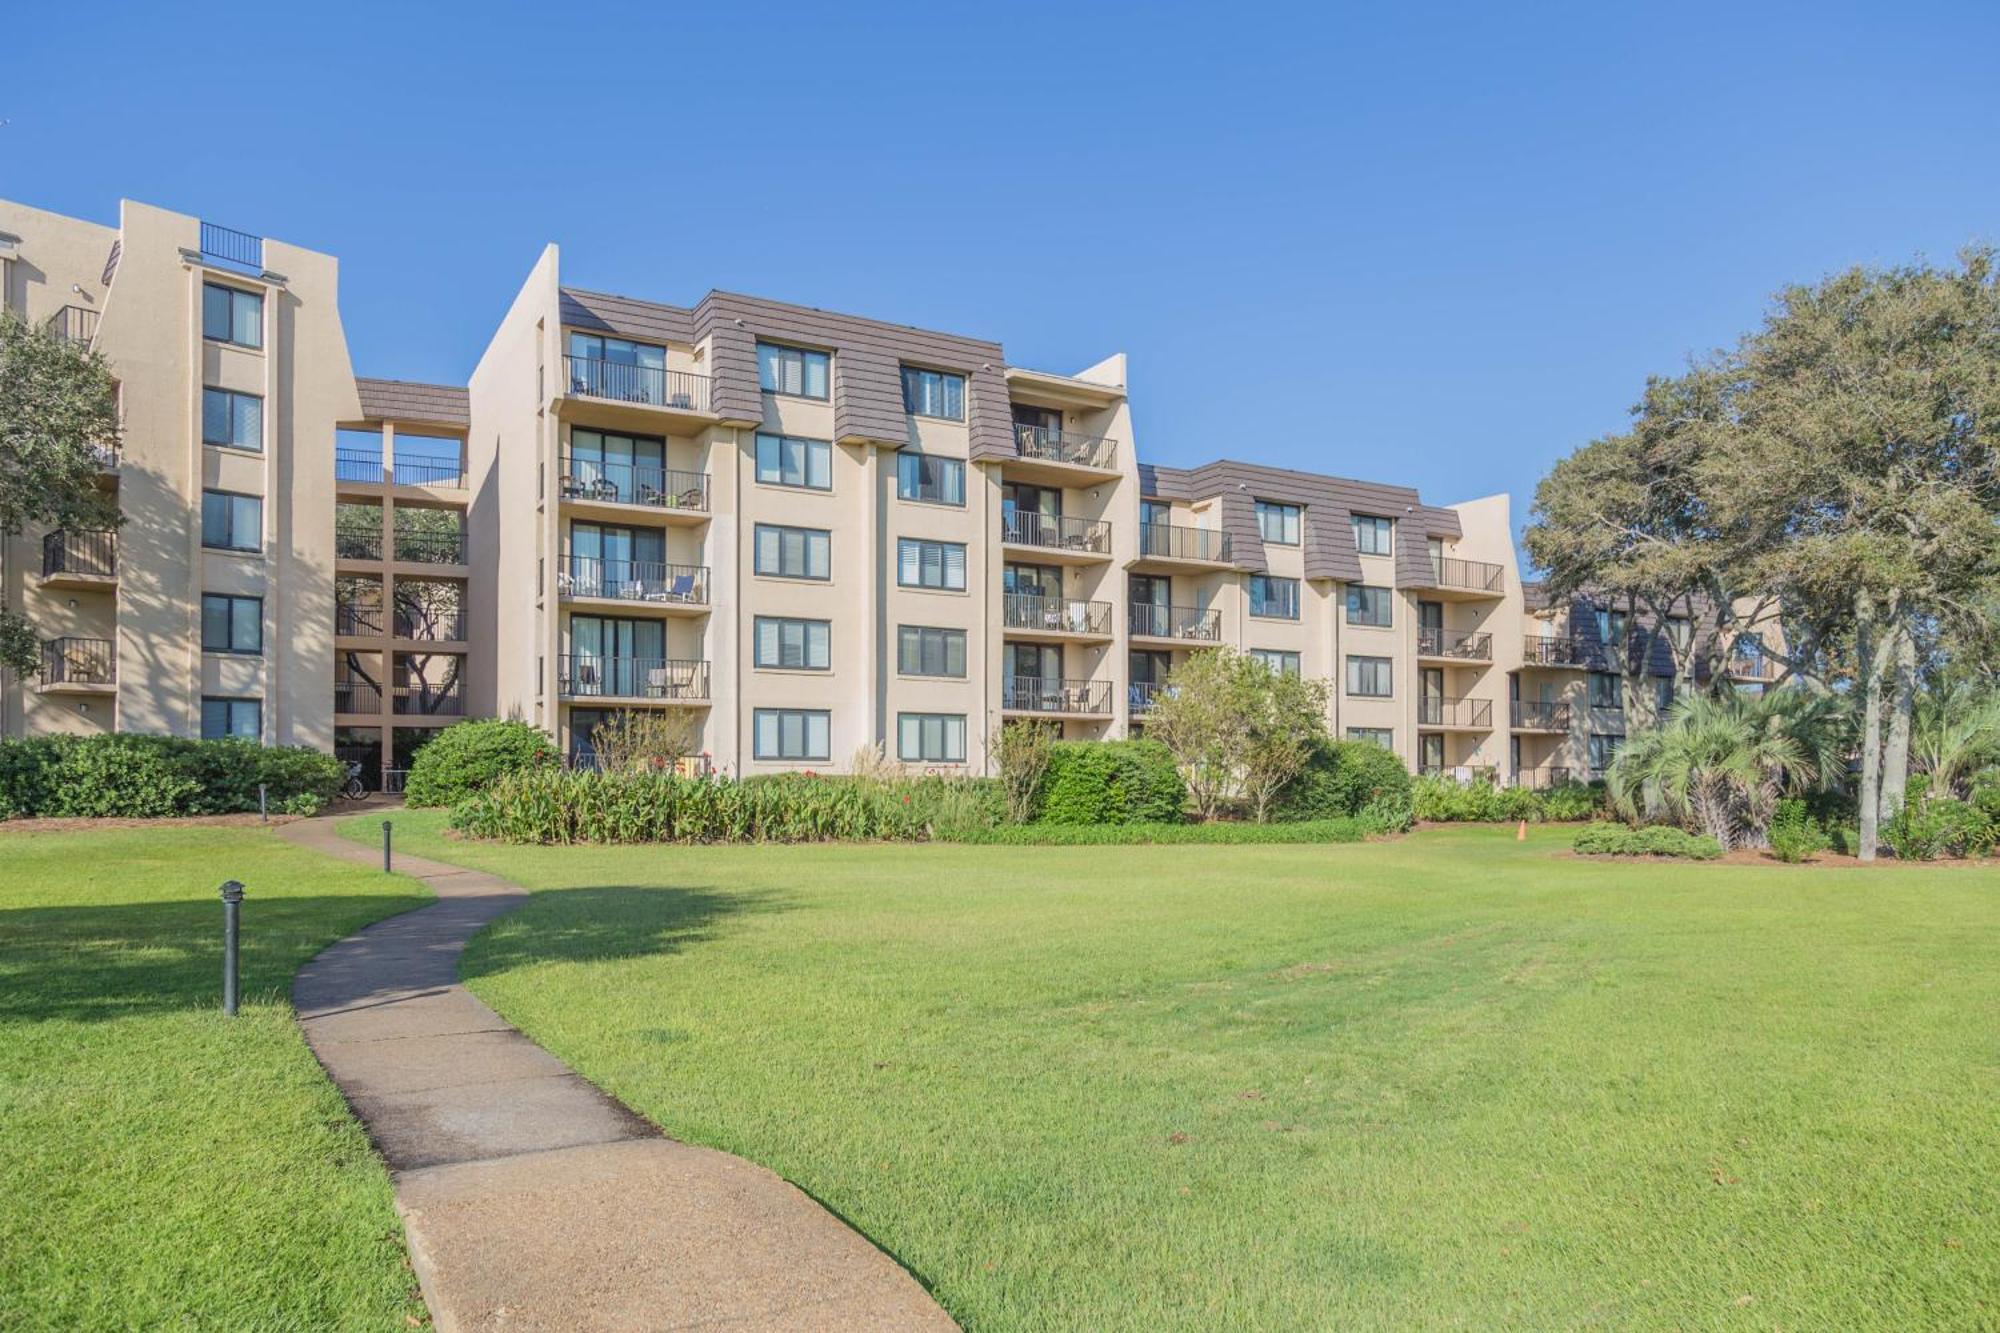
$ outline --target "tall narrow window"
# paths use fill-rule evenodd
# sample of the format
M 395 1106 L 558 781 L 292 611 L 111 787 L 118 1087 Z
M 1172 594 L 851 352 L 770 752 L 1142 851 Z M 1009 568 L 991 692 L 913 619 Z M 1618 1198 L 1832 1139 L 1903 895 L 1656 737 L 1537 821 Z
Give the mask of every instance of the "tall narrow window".
M 261 294 L 215 283 L 206 283 L 203 288 L 202 332 L 205 339 L 251 348 L 262 348 L 263 298 Z
M 757 347 L 761 390 L 769 393 L 825 400 L 829 397 L 829 356 L 824 352 L 760 342 Z
M 203 390 L 203 444 L 259 452 L 263 446 L 263 400 L 260 396 L 205 386 Z

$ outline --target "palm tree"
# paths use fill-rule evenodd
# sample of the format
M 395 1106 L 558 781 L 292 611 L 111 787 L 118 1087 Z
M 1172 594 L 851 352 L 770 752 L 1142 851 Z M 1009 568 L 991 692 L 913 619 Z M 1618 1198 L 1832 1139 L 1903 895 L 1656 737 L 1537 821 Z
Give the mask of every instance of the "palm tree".
M 1607 787 L 1615 807 L 1629 819 L 1665 819 L 1713 836 L 1724 849 L 1742 845 L 1763 845 L 1779 798 L 1829 781 L 1841 771 L 1843 706 L 1831 696 L 1787 689 L 1763 693 L 1689 694 L 1675 703 L 1661 727 L 1632 738 L 1620 752 L 1607 775 Z
M 1918 699 L 1913 721 L 1912 758 L 1914 770 L 1930 775 L 1929 791 L 1940 796 L 1963 796 L 1979 773 L 2000 762 L 2000 692 L 1984 691 L 1962 680 L 1946 688 L 1929 691 Z

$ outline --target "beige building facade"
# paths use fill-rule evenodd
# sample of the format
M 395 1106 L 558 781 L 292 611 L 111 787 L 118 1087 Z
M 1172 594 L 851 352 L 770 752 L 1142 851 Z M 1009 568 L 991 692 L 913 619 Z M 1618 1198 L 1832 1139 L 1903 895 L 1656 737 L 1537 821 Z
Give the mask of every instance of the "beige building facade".
M 121 729 L 331 746 L 392 786 L 423 739 L 465 716 L 527 719 L 588 763 L 600 728 L 641 711 L 671 710 L 718 772 L 842 771 L 870 750 L 919 770 L 985 772 L 989 737 L 1008 720 L 1041 720 L 1081 739 L 1135 736 L 1175 664 L 1224 644 L 1329 682 L 1334 731 L 1390 746 L 1413 767 L 1544 785 L 1600 769 L 1624 731 L 1603 644 L 1623 633 L 1586 604 L 1557 608 L 1519 578 L 1506 496 L 1435 506 L 1409 488 L 1226 460 L 1186 469 L 1142 463 L 1120 354 L 1068 374 L 1012 366 L 999 343 L 717 291 L 686 307 L 566 287 L 556 246 L 542 252 L 463 387 L 354 378 L 347 362 L 333 259 L 128 202 L 115 229 L 0 202 L 6 307 L 104 353 L 119 381 L 126 440 L 106 474 L 127 519 L 118 534 L 27 534 L 5 546 L 4 591 L 46 634 L 43 673 L 4 685 L 6 735 Z

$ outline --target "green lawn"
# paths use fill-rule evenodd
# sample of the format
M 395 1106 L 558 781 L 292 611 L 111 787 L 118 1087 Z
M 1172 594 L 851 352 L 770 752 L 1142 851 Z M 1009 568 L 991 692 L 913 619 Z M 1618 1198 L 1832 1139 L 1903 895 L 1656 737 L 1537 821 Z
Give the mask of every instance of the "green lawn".
M 745 1154 L 797 1182 L 907 1264 L 969 1328 L 1353 1327 L 1992 1328 L 2000 1319 L 2000 871 L 1917 867 L 1874 871 L 1584 862 L 1561 854 L 1568 833 L 1464 828 L 1370 845 L 1088 848 L 836 847 L 705 849 L 514 848 L 443 841 L 435 815 L 403 815 L 398 846 L 495 870 L 544 892 L 475 941 L 465 963 L 472 988 L 543 1043 L 681 1138 Z
M 426 901 L 407 882 L 330 862 L 256 828 L 182 827 L 73 833 L 0 832 L 0 1328 L 403 1329 L 421 1313 L 385 1171 L 303 1042 L 287 1001 L 292 974 L 323 945 L 371 921 Z M 244 880 L 244 1006 L 235 1021 L 220 1016 L 220 880 Z

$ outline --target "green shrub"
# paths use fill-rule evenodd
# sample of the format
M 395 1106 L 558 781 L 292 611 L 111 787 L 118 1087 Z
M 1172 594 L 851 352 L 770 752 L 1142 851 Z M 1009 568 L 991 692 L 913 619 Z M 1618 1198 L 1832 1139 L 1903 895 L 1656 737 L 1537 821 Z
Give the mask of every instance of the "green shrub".
M 1412 809 L 1410 776 L 1401 759 L 1391 751 L 1372 742 L 1327 740 L 1316 743 L 1304 771 L 1281 791 L 1274 805 L 1274 818 L 1282 822 L 1314 821 L 1368 815 L 1371 825 L 1385 830 L 1407 828 Z
M 1002 825 L 943 840 L 978 844 L 1075 846 L 1080 845 L 1188 844 L 1282 844 L 1353 843 L 1379 830 L 1360 818 L 1350 817 L 1286 823 L 1131 823 L 1095 826 L 1054 824 Z
M 345 777 L 345 766 L 333 756 L 304 747 L 267 747 L 242 738 L 189 743 L 186 761 L 190 773 L 202 786 L 188 813 L 211 814 L 251 811 L 258 809 L 258 786 L 264 784 L 270 810 L 293 814 L 313 814 L 335 798 Z
M 1444 775 L 1425 775 L 1415 781 L 1412 793 L 1415 819 L 1430 822 L 1515 822 L 1578 821 L 1599 815 L 1604 800 L 1600 788 L 1574 781 L 1545 791 L 1519 786 L 1502 787 L 1483 777 L 1464 783 Z
M 31 817 L 42 813 L 52 807 L 57 774 L 65 754 L 77 741 L 66 736 L 0 741 L 0 818 Z
M 1541 809 L 1541 819 L 1551 822 L 1579 822 L 1595 818 L 1603 813 L 1605 801 L 1602 787 L 1579 781 L 1571 781 L 1534 792 Z
M 1611 822 L 1602 822 L 1589 825 L 1577 835 L 1573 845 L 1576 852 L 1586 855 L 1652 856 L 1705 860 L 1715 859 L 1723 853 L 1721 847 L 1713 837 L 1692 834 L 1665 825 L 1651 825 L 1635 828 Z
M 1993 850 L 1996 839 L 1996 825 L 1979 803 L 1929 795 L 1927 779 L 1919 777 L 1911 781 L 1902 810 L 1881 826 L 1882 840 L 1899 859 L 1925 861 L 1948 857 L 1984 857 Z
M 220 814 L 257 810 L 259 783 L 265 784 L 272 810 L 311 813 L 336 794 L 343 768 L 332 756 L 303 747 L 266 747 L 244 739 L 200 740 L 133 734 L 0 741 L 0 812 L 9 817 L 39 816 L 140 818 Z
M 803 842 L 845 840 L 920 840 L 971 835 L 1004 822 L 1007 802 L 1002 784 L 988 779 L 871 779 L 783 774 L 741 779 L 683 777 L 667 771 L 571 772 L 552 765 L 534 765 L 507 773 L 452 808 L 451 824 L 472 836 L 524 843 L 614 843 Z
M 405 800 L 412 807 L 451 805 L 489 786 L 500 776 L 536 765 L 555 766 L 560 756 L 546 734 L 524 722 L 496 719 L 458 723 L 439 732 L 417 752 L 406 779 Z
M 87 738 L 68 748 L 56 773 L 56 785 L 49 805 L 42 813 L 65 817 L 88 816 L 146 818 L 189 814 L 202 786 L 172 755 L 170 738 L 137 735 L 115 734 Z
M 1159 741 L 1142 740 L 1057 742 L 1051 748 L 1036 805 L 1038 821 L 1051 824 L 1092 825 L 1177 822 L 1182 818 L 1187 796 L 1186 786 L 1171 754 Z
M 1768 834 L 1771 850 L 1778 859 L 1790 863 L 1804 862 L 1829 846 L 1829 838 L 1813 818 L 1806 802 L 1800 799 L 1792 798 L 1779 801 L 1769 826 Z

